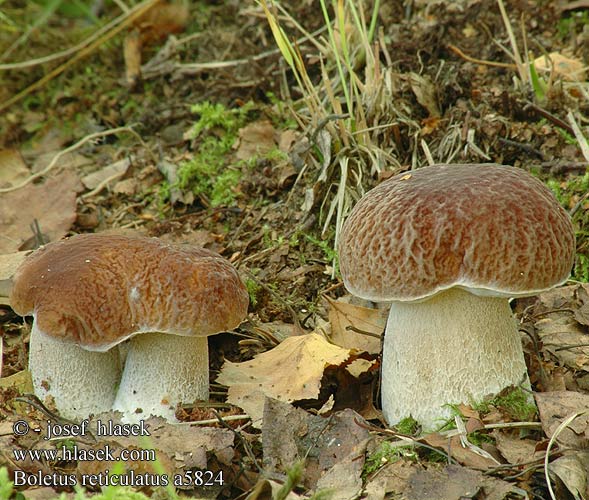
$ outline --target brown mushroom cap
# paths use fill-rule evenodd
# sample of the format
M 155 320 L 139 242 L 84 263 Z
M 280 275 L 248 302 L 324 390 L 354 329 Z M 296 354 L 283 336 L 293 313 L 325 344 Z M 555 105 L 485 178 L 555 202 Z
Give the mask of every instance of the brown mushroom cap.
M 443 290 L 456 286 L 481 295 L 518 296 L 531 295 L 562 283 L 568 278 L 575 256 L 575 236 L 570 217 L 543 183 L 521 169 L 493 164 L 465 164 L 461 165 L 436 165 L 397 175 L 379 185 L 360 200 L 343 226 L 338 245 L 341 272 L 346 286 L 351 293 L 365 299 L 379 301 L 412 301 L 425 299 Z
M 187 336 L 204 336 L 235 328 L 246 316 L 249 299 L 246 289 L 233 266 L 219 255 L 203 248 L 171 245 L 154 238 L 128 237 L 116 235 L 87 234 L 48 244 L 30 255 L 17 272 L 11 296 L 11 305 L 16 312 L 23 315 L 34 313 L 39 329 L 52 337 L 75 343 L 88 350 L 104 351 L 133 335 L 142 332 L 164 332 Z

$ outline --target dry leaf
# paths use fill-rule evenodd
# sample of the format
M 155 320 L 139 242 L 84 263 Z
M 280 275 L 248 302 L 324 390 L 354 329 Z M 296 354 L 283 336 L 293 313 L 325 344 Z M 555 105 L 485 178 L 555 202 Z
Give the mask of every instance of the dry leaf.
M 538 337 L 542 342 L 543 348 L 548 352 L 563 365 L 575 370 L 580 370 L 589 371 L 589 336 L 586 332 L 584 327 L 580 325 L 576 316 L 567 310 L 558 310 L 552 313 L 547 314 L 536 322 L 535 325 Z M 575 303 L 569 303 L 564 309 L 576 309 Z M 581 314 L 582 309 L 579 309 L 579 314 Z
M 428 111 L 431 117 L 440 117 L 441 114 L 437 100 L 436 87 L 428 77 L 411 72 L 409 75 L 409 82 L 412 90 L 415 95 L 418 102 L 422 106 Z
M 176 468 L 198 468 L 207 469 L 207 452 L 214 452 L 221 463 L 230 463 L 234 453 L 233 449 L 234 433 L 227 429 L 216 428 L 185 424 L 170 424 L 159 417 L 152 416 L 144 421 L 149 427 L 149 445 L 163 452 L 174 459 Z M 116 437 L 116 442 L 125 447 L 134 446 L 141 447 L 143 439 L 131 436 L 129 437 Z M 107 417 L 116 422 L 120 420 L 117 416 Z M 103 415 L 102 420 L 106 420 Z
M 18 372 L 6 377 L 0 379 L 0 388 L 6 388 L 13 387 L 17 389 L 19 393 L 29 393 L 33 392 L 33 388 L 31 375 L 28 370 L 22 370 Z
M 0 188 L 4 188 L 15 185 L 25 180 L 30 174 L 29 170 L 26 165 L 19 151 L 14 149 L 4 149 L 0 151 Z
M 381 349 L 381 337 L 385 328 L 389 310 L 383 309 L 374 309 L 351 304 L 352 297 L 348 295 L 337 300 L 326 297 L 329 308 L 329 320 L 331 324 L 331 333 L 330 340 L 337 345 L 348 348 L 354 348 L 372 353 L 379 353 Z M 376 337 L 357 332 L 359 331 L 378 336 Z
M 131 163 L 130 159 L 126 158 L 105 166 L 94 172 L 83 177 L 81 181 L 87 189 L 92 190 L 99 186 L 102 183 L 110 179 L 114 179 L 122 177 L 127 171 Z
M 294 144 L 301 140 L 301 136 L 300 132 L 291 129 L 287 129 L 280 132 L 278 142 L 278 146 L 280 150 L 288 154 L 292 148 Z
M 379 469 L 376 475 L 368 480 L 365 487 L 366 497 L 371 500 L 385 500 L 385 498 L 402 498 L 401 495 L 406 491 L 408 479 L 418 470 L 421 470 L 422 465 L 402 460 L 386 464 L 383 468 Z
M 554 76 L 558 78 L 562 78 L 569 81 L 584 81 L 586 77 L 585 66 L 582 61 L 564 56 L 557 52 L 551 52 L 550 54 L 541 56 L 535 59 L 533 63 L 538 73 L 549 73 L 553 72 Z
M 360 415 L 348 408 L 329 417 L 316 416 L 282 402 L 268 398 L 264 410 L 264 422 L 262 430 L 264 464 L 266 471 L 284 472 L 297 461 L 306 457 L 304 484 L 310 489 L 326 487 L 332 488 L 349 493 L 348 498 L 356 498 L 361 488 L 361 475 L 367 445 L 370 438 L 369 431 L 362 425 L 364 421 Z
M 76 218 L 76 193 L 81 187 L 77 177 L 72 171 L 65 171 L 60 174 L 47 180 L 42 185 L 30 184 L 18 190 L 4 194 L 0 196 L 0 232 L 3 236 L 0 240 L 0 253 L 8 253 L 26 249 L 26 243 L 32 240 L 33 235 L 31 225 L 36 220 L 43 235 L 47 241 L 54 241 L 64 237 Z
M 556 440 L 559 444 L 576 449 L 581 449 L 589 447 L 589 395 L 579 393 L 570 391 L 536 393 L 534 394 L 539 411 L 543 430 L 550 439 L 558 427 L 562 422 L 572 415 L 581 412 L 585 412 L 570 423 L 558 436 Z
M 113 188 L 112 191 L 117 194 L 120 194 L 128 196 L 133 196 L 137 192 L 139 185 L 137 179 L 133 178 L 128 178 L 130 179 L 125 179 L 116 183 Z
M 188 190 L 185 192 L 178 187 L 179 176 L 178 175 L 178 165 L 163 159 L 157 164 L 158 170 L 162 173 L 170 186 L 170 203 L 175 204 L 178 202 L 188 205 L 192 204 L 194 200 L 194 193 Z
M 469 448 L 462 447 L 459 436 L 454 436 L 449 438 L 438 433 L 433 433 L 425 435 L 418 440 L 439 449 L 446 453 L 450 452 L 451 456 L 461 464 L 473 469 L 486 470 L 497 466 L 497 464 L 492 460 L 476 453 Z
M 142 41 L 141 36 L 138 30 L 131 30 L 124 39 L 124 45 L 123 49 L 125 65 L 125 78 L 127 86 L 133 90 L 141 78 Z
M 574 316 L 577 321 L 581 324 L 585 326 L 589 326 L 589 292 L 587 289 L 589 285 L 585 283 L 580 283 L 577 287 L 575 291 L 575 295 L 580 306 L 574 308 Z
M 502 500 L 511 494 L 518 494 L 524 498 L 528 497 L 525 492 L 505 481 L 491 477 L 484 476 L 481 472 L 471 470 L 455 465 L 447 465 L 441 470 L 430 466 L 425 470 L 418 470 L 408 479 L 408 487 L 403 496 L 407 500 L 456 500 L 460 498 L 479 498 L 478 492 L 484 492 L 484 500 Z
M 54 500 L 57 498 L 64 498 L 66 499 L 75 498 L 74 494 L 63 493 L 59 496 L 55 489 L 51 487 L 41 487 L 37 488 L 27 488 L 26 493 L 26 500 Z
M 367 439 L 365 439 L 355 445 L 348 455 L 339 460 L 321 476 L 316 485 L 317 490 L 327 490 L 331 491 L 330 500 L 349 500 L 358 498 L 362 490 L 362 471 L 364 464 L 364 457 Z
M 589 481 L 588 477 L 589 465 L 589 452 L 588 451 L 578 452 L 560 457 L 549 464 L 549 469 L 551 473 L 557 475 L 571 494 L 574 499 L 579 500 L 589 500 Z
M 317 399 L 325 368 L 329 365 L 340 365 L 350 357 L 350 351 L 331 344 L 318 334 L 309 334 L 293 337 L 289 337 L 276 347 L 257 356 L 252 360 L 241 363 L 234 363 L 226 361 L 216 381 L 229 387 L 227 401 L 244 409 L 252 418 L 254 426 L 260 427 L 265 398 L 268 397 L 287 402 L 308 399 Z
M 4 255 L 0 255 L 0 297 L 8 297 L 12 286 L 12 280 L 15 273 L 18 268 L 30 251 L 23 251 L 21 252 L 16 252 Z
M 278 492 L 282 489 L 284 485 L 268 479 L 261 479 L 255 486 L 251 493 L 247 496 L 245 500 L 271 500 L 277 497 Z M 280 497 L 286 500 L 297 500 L 303 498 L 291 491 L 284 497 Z
M 511 433 L 498 430 L 493 430 L 492 435 L 495 439 L 497 448 L 503 457 L 512 465 L 526 463 L 543 457 L 544 453 L 536 450 L 538 442 L 530 439 L 519 438 Z
M 247 160 L 257 156 L 262 156 L 271 150 L 276 147 L 275 134 L 275 130 L 271 122 L 267 120 L 261 120 L 249 124 L 239 130 L 239 137 L 237 147 L 236 157 L 241 160 Z

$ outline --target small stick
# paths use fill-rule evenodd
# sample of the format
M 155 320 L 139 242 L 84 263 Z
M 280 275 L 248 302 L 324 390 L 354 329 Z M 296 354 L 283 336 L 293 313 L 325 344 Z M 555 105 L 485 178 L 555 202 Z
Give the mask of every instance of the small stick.
M 505 63 L 483 60 L 471 57 L 466 54 L 460 49 L 456 46 L 452 44 L 448 44 L 449 49 L 460 57 L 466 60 L 466 61 L 481 65 L 504 68 L 509 69 L 516 69 L 516 65 L 509 63 Z
M 222 417 L 202 420 L 196 421 L 191 421 L 181 422 L 175 425 L 207 425 L 212 424 L 219 423 L 220 418 L 224 421 L 248 420 L 252 418 L 248 415 L 242 414 L 244 415 L 231 415 Z

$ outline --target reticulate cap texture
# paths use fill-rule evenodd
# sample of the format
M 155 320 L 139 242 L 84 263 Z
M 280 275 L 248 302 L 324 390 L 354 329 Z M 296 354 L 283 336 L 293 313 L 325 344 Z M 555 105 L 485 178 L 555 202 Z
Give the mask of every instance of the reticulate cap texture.
M 193 335 L 204 336 L 235 328 L 246 316 L 249 299 L 246 289 L 233 266 L 218 254 L 203 248 L 168 244 L 155 238 L 130 237 L 115 235 L 87 234 L 48 244 L 29 255 L 17 272 L 10 300 L 14 310 L 21 315 L 34 314 L 39 329 L 54 338 L 75 343 L 89 350 L 104 351 L 135 334 L 142 332 L 165 332 L 188 336 Z
M 411 301 L 424 300 L 440 291 L 457 286 L 480 295 L 519 296 L 531 295 L 560 284 L 568 278 L 575 257 L 575 234 L 570 217 L 543 183 L 519 168 L 490 164 L 464 164 L 460 165 L 435 165 L 400 174 L 388 179 L 366 194 L 357 204 L 343 226 L 338 245 L 340 269 L 346 288 L 354 295 L 373 301 Z

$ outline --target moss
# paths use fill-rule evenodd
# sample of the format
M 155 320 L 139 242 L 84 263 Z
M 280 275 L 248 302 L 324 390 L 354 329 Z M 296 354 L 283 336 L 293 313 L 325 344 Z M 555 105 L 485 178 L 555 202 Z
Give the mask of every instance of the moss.
M 396 424 L 395 427 L 398 432 L 402 434 L 408 435 L 412 435 L 416 434 L 419 428 L 419 423 L 412 417 L 410 416 L 403 419 Z
M 490 399 L 473 405 L 473 408 L 481 413 L 485 414 L 490 412 L 492 408 L 496 408 L 506 414 L 512 421 L 528 421 L 534 419 L 537 412 L 535 404 L 530 401 L 530 396 L 528 392 L 518 387 L 506 389 L 500 394 Z
M 400 446 L 389 441 L 384 441 L 366 458 L 362 474 L 364 480 L 372 474 L 388 463 L 393 463 L 403 458 L 406 458 L 412 461 L 418 461 L 418 455 L 413 445 L 404 445 Z
M 159 196 L 162 201 L 169 201 L 170 187 L 176 187 L 182 190 L 191 192 L 195 195 L 205 197 L 212 207 L 234 203 L 237 193 L 233 188 L 238 184 L 241 178 L 241 169 L 235 165 L 227 165 L 226 159 L 237 137 L 239 129 L 246 123 L 252 104 L 247 104 L 239 109 L 229 109 L 222 105 L 205 102 L 192 106 L 191 111 L 200 116 L 186 135 L 197 142 L 197 149 L 192 159 L 180 164 L 178 171 L 178 180 L 176 186 L 170 186 L 167 182 L 163 182 L 159 191 Z
M 322 251 L 327 262 L 337 262 L 338 256 L 337 251 L 333 248 L 332 243 L 332 238 L 324 240 L 319 239 L 309 234 L 304 234 L 305 238 L 310 242 L 319 247 Z
M 261 287 L 256 281 L 248 277 L 245 281 L 245 285 L 249 296 L 250 302 L 254 308 L 257 304 L 257 295 Z
M 558 34 L 561 40 L 565 40 L 578 32 L 583 30 L 583 27 L 589 23 L 589 12 L 585 11 L 576 11 L 565 17 L 563 17 L 558 21 L 557 26 Z
M 570 210 L 581 200 L 584 205 L 587 205 L 587 200 L 583 198 L 589 190 L 589 171 L 582 175 L 569 176 L 566 181 L 550 179 L 546 183 L 559 202 L 565 209 Z M 589 281 L 589 234 L 587 230 L 589 223 L 589 216 L 587 210 L 576 210 L 574 216 L 574 224 L 576 228 L 577 252 L 575 266 L 573 270 L 572 278 L 584 282 Z

